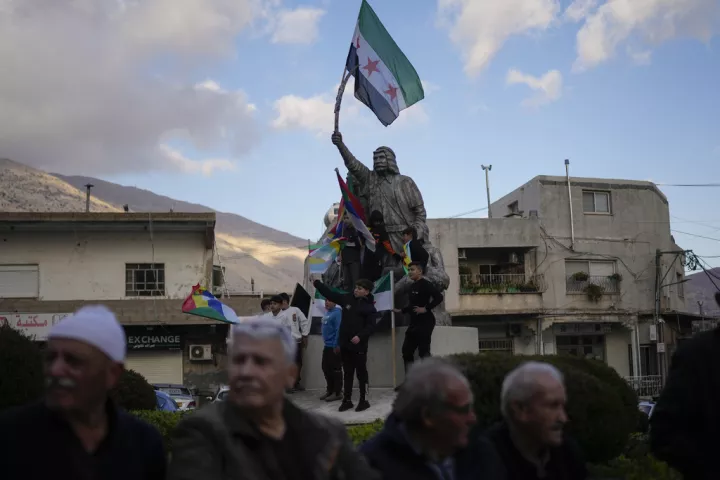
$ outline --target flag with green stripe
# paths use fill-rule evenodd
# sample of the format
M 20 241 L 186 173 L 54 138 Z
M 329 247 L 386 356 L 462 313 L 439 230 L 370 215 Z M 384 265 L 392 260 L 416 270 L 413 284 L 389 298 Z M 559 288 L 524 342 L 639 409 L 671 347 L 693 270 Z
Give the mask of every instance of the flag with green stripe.
M 388 273 L 375 282 L 372 292 L 375 303 L 375 307 L 378 312 L 387 311 L 392 309 L 393 301 L 393 291 L 391 282 L 390 273 Z M 311 317 L 323 317 L 327 312 L 325 308 L 325 299 L 316 288 L 311 313 Z M 346 294 L 344 290 L 337 288 L 331 288 L 334 292 Z
M 415 69 L 392 38 L 368 3 L 363 0 L 345 67 L 355 78 L 355 97 L 371 109 L 383 125 L 388 126 L 398 117 L 400 112 L 425 98 L 421 81 Z

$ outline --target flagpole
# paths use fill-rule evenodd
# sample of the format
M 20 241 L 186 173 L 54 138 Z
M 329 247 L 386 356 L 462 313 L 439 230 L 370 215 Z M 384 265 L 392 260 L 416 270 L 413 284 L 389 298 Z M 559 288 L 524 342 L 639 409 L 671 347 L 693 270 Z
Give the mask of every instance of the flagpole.
M 397 375 L 396 368 L 397 370 L 396 353 L 396 336 L 395 317 L 394 280 L 394 270 L 390 270 L 391 300 L 391 332 L 392 354 L 392 366 L 393 388 L 397 388 Z
M 351 72 L 344 72 L 338 91 L 335 104 L 334 113 L 335 114 L 334 121 L 334 132 L 337 133 L 339 132 L 339 117 L 342 99 L 346 85 L 348 81 L 351 76 Z

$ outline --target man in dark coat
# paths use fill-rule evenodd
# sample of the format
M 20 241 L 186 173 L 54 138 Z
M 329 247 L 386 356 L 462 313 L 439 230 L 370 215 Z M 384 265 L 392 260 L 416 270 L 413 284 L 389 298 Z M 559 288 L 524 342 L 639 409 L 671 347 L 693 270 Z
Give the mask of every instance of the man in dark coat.
M 260 317 L 232 326 L 229 344 L 229 363 L 228 370 L 230 390 L 226 401 L 214 403 L 182 419 L 173 435 L 168 480 L 376 480 L 377 476 L 360 454 L 355 451 L 343 425 L 335 420 L 298 408 L 285 397 L 285 389 L 294 385 L 298 366 L 294 363 L 297 345 L 288 328 L 269 317 Z M 126 462 L 132 463 L 134 458 L 125 458 Z
M 509 373 L 504 379 L 501 391 L 501 411 L 505 421 L 492 427 L 484 435 L 494 445 L 503 462 L 509 479 L 528 480 L 586 480 L 588 475 L 582 453 L 576 443 L 564 433 L 564 426 L 568 419 L 565 410 L 566 396 L 562 373 L 552 365 L 539 362 L 526 362 Z
M 368 409 L 370 405 L 367 399 L 369 378 L 367 368 L 367 355 L 369 338 L 373 333 L 376 321 L 377 312 L 374 305 L 374 299 L 371 293 L 373 283 L 366 279 L 361 279 L 356 282 L 353 293 L 337 293 L 318 280 L 314 281 L 314 286 L 324 297 L 342 308 L 342 318 L 339 333 L 338 343 L 340 348 L 344 374 L 344 397 L 338 411 L 346 411 L 353 408 L 352 397 L 353 378 L 356 372 L 360 391 L 360 398 L 356 411 L 362 411 Z
M 476 420 L 473 407 L 473 396 L 466 378 L 452 365 L 440 359 L 425 359 L 413 365 L 395 401 L 392 412 L 386 421 L 381 432 L 360 447 L 372 467 L 381 473 L 383 480 L 477 480 L 504 480 L 503 469 L 495 450 L 488 443 L 468 445 L 470 430 Z
M 720 327 L 710 331 L 700 333 L 680 345 L 673 357 L 665 386 L 656 405 L 650 420 L 650 441 L 652 453 L 659 459 L 664 461 L 683 474 L 686 480 L 705 480 L 716 479 L 720 476 L 715 456 L 720 450 Z

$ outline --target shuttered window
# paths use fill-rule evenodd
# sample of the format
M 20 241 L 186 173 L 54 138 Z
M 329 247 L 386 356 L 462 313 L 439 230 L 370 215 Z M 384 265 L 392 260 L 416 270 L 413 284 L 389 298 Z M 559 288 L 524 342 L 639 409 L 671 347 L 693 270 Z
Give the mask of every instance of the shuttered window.
M 0 298 L 39 298 L 39 269 L 38 265 L 0 265 Z

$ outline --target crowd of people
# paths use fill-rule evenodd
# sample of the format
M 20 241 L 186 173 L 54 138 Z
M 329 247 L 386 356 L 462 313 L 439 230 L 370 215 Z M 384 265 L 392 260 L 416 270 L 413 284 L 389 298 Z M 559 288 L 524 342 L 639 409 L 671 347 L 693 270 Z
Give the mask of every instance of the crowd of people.
M 483 432 L 477 431 L 473 392 L 467 378 L 451 362 L 427 357 L 410 368 L 381 431 L 355 450 L 342 423 L 295 406 L 287 392 L 298 379 L 297 351 L 301 342 L 285 324 L 263 315 L 232 326 L 228 347 L 229 393 L 225 401 L 213 403 L 183 418 L 172 433 L 171 451 L 167 452 L 158 430 L 114 405 L 111 392 L 118 385 L 126 355 L 126 335 L 112 312 L 103 306 L 87 306 L 50 328 L 44 363 L 47 390 L 42 401 L 0 413 L 0 466 L 5 480 L 62 478 L 86 480 L 144 479 L 197 480 L 381 480 L 496 480 L 585 480 L 588 475 L 581 450 L 565 431 L 567 398 L 562 373 L 549 363 L 525 362 L 504 376 L 500 400 L 502 421 Z M 717 355 L 720 335 L 716 329 L 693 340 L 690 349 L 683 349 L 652 423 L 653 450 L 686 473 L 687 480 L 717 478 L 711 454 L 718 445 L 715 406 L 717 379 L 711 364 L 701 361 Z M 689 367 L 709 374 L 702 383 Z M 361 293 L 343 301 L 363 302 Z

